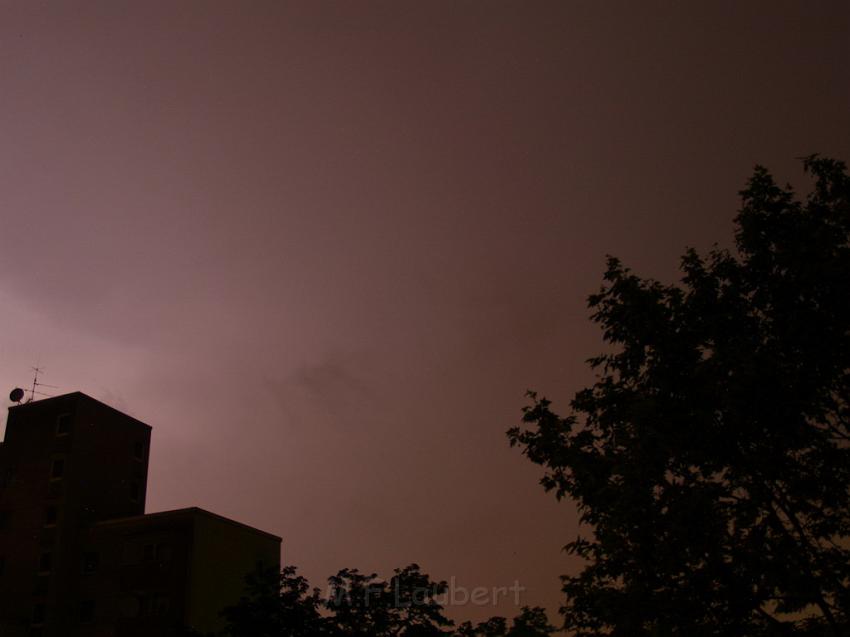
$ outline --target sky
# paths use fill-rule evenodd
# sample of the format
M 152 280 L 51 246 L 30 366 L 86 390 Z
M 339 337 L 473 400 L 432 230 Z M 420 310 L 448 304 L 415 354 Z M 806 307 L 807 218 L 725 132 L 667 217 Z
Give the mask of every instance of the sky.
M 199 506 L 282 536 L 284 563 L 295 564 L 317 586 L 343 566 L 384 573 L 413 562 L 459 588 L 523 586 L 520 603 L 556 610 L 562 601 L 558 575 L 577 572 L 581 564 L 560 550 L 579 533 L 575 506 L 542 492 L 541 471 L 506 443 L 505 430 L 519 423 L 526 389 L 536 389 L 566 412 L 571 395 L 594 380 L 585 360 L 603 349 L 600 333 L 590 321 L 585 298 L 600 287 L 607 253 L 642 275 L 673 282 L 685 247 L 731 246 L 739 191 L 758 162 L 805 191 L 799 157 L 816 152 L 850 161 L 850 4 L 843 2 L 558 2 L 436 1 L 0 1 L 0 387 L 28 386 L 38 364 L 51 394 L 81 390 L 153 426 L 147 511 Z M 498 604 L 451 606 L 455 619 L 517 614 L 516 600 L 502 597 Z

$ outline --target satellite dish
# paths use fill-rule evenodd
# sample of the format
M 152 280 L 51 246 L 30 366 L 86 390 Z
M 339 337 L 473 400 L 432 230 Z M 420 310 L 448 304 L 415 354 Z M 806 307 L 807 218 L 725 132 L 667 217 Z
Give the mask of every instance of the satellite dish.
M 14 388 L 10 393 L 9 397 L 11 401 L 16 402 L 20 402 L 24 398 L 25 394 L 24 390 L 20 388 Z

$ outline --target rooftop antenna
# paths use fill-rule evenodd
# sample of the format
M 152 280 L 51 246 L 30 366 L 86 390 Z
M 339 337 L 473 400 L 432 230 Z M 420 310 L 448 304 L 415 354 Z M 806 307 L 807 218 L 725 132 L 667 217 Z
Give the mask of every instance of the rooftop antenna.
M 45 372 L 44 368 L 37 366 L 31 368 L 34 372 L 32 387 L 29 391 L 30 393 L 30 397 L 25 403 L 29 403 L 33 401 L 36 395 L 47 397 L 51 397 L 51 395 L 37 390 L 37 387 L 44 387 L 56 389 L 59 387 L 38 382 L 38 374 Z

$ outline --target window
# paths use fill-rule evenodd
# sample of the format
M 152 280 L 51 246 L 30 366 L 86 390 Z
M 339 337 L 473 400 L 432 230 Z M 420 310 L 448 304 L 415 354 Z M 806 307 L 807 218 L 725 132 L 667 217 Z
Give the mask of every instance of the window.
M 41 576 L 37 577 L 35 583 L 33 590 L 33 594 L 41 596 L 47 595 L 49 588 L 49 577 L 45 574 L 41 574 Z
M 99 564 L 99 554 L 96 552 L 84 552 L 82 560 L 82 573 L 85 575 L 89 575 L 93 574 L 97 571 Z
M 143 556 L 142 558 L 144 562 L 151 562 L 155 561 L 156 557 L 156 545 L 152 544 L 148 544 L 143 547 Z
M 7 467 L 6 469 L 0 472 L 0 488 L 4 488 L 8 487 L 14 483 L 14 467 Z
M 170 599 L 167 594 L 159 593 L 154 594 L 144 594 L 139 597 L 139 615 L 147 617 L 163 617 L 169 614 L 170 606 Z
M 62 480 L 58 479 L 51 479 L 48 485 L 48 497 L 52 499 L 56 499 L 62 497 Z
M 36 603 L 33 608 L 32 615 L 32 623 L 35 625 L 40 625 L 44 623 L 46 614 L 45 608 L 44 604 Z
M 140 461 L 144 459 L 144 444 L 140 441 L 136 441 L 133 446 L 133 455 L 135 459 Z
M 151 615 L 158 617 L 162 617 L 167 615 L 170 609 L 170 600 L 168 596 L 164 594 L 158 594 L 153 597 L 151 607 Z
M 167 562 L 171 560 L 172 556 L 172 552 L 171 545 L 166 543 L 157 544 L 156 549 L 156 558 L 158 562 Z
M 55 458 L 52 463 L 51 472 L 51 479 L 60 479 L 63 477 L 65 468 L 65 462 L 63 458 Z
M 134 542 L 125 542 L 122 546 L 121 566 L 141 564 L 142 558 L 141 546 Z
M 67 413 L 63 413 L 57 417 L 56 428 L 56 435 L 60 436 L 69 434 L 71 430 L 71 414 Z
M 148 544 L 143 547 L 143 562 L 166 562 L 172 560 L 172 549 L 170 544 L 164 543 L 158 544 Z
M 133 594 L 129 594 L 122 598 L 119 603 L 119 617 L 124 618 L 134 618 L 139 616 L 140 612 L 140 601 L 139 597 Z
M 57 522 L 58 516 L 58 508 L 54 505 L 47 505 L 45 512 L 45 526 L 55 526 Z
M 79 619 L 81 623 L 90 623 L 94 621 L 95 611 L 95 604 L 94 600 L 85 600 L 79 603 Z
M 51 571 L 52 563 L 52 556 L 51 552 L 47 551 L 41 554 L 39 561 L 39 573 L 48 573 Z

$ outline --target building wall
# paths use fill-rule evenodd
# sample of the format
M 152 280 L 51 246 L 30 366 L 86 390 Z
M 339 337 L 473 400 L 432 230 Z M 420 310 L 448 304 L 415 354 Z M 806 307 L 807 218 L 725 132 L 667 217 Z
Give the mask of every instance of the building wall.
M 150 427 L 83 394 L 75 393 L 10 408 L 3 446 L 1 474 L 8 477 L 0 482 L 0 518 L 6 519 L 0 530 L 0 558 L 5 563 L 0 579 L 0 635 L 37 634 L 40 623 L 42 635 L 66 635 L 66 627 L 75 623 L 79 610 L 73 594 L 80 567 L 80 529 L 99 519 L 143 513 L 150 434 Z M 135 481 L 139 486 L 138 493 L 131 494 L 127 485 Z M 34 616 L 38 607 L 44 610 L 44 622 Z
M 104 522 L 93 526 L 88 536 L 87 553 L 99 555 L 99 567 L 96 573 L 80 581 L 79 595 L 93 602 L 95 610 L 92 622 L 81 629 L 80 636 L 99 635 L 106 629 L 112 628 L 115 636 L 128 637 L 166 636 L 176 634 L 184 624 L 186 595 L 193 531 L 192 517 L 179 511 Z
M 81 581 L 79 595 L 95 603 L 96 616 L 80 635 L 100 635 L 106 626 L 115 626 L 118 637 L 166 636 L 178 634 L 183 627 L 191 627 L 204 633 L 222 628 L 220 611 L 238 601 L 244 590 L 245 577 L 259 563 L 280 568 L 280 538 L 196 508 L 191 508 L 99 523 L 90 531 L 87 552 L 100 554 L 100 568 L 96 574 Z
M 0 487 L 0 516 L 4 520 L 0 529 L 0 555 L 6 564 L 0 583 L 0 634 L 26 634 L 31 623 L 34 605 L 39 604 L 46 609 L 50 600 L 55 594 L 50 588 L 53 568 L 62 552 L 62 546 L 57 546 L 59 537 L 58 523 L 65 496 L 62 479 L 51 480 L 51 460 L 67 453 L 68 439 L 56 437 L 55 425 L 58 414 L 73 411 L 74 401 L 67 400 L 10 409 L 4 444 L 3 472 L 8 476 L 4 486 Z M 51 553 L 50 573 L 38 575 L 41 551 Z M 47 526 L 45 518 L 47 506 L 56 506 L 58 524 Z
M 198 510 L 194 517 L 194 538 L 189 575 L 189 591 L 186 613 L 186 625 L 202 632 L 214 631 L 224 627 L 219 613 L 222 609 L 236 603 L 244 591 L 245 577 L 259 564 L 280 568 L 281 539 L 223 518 Z

